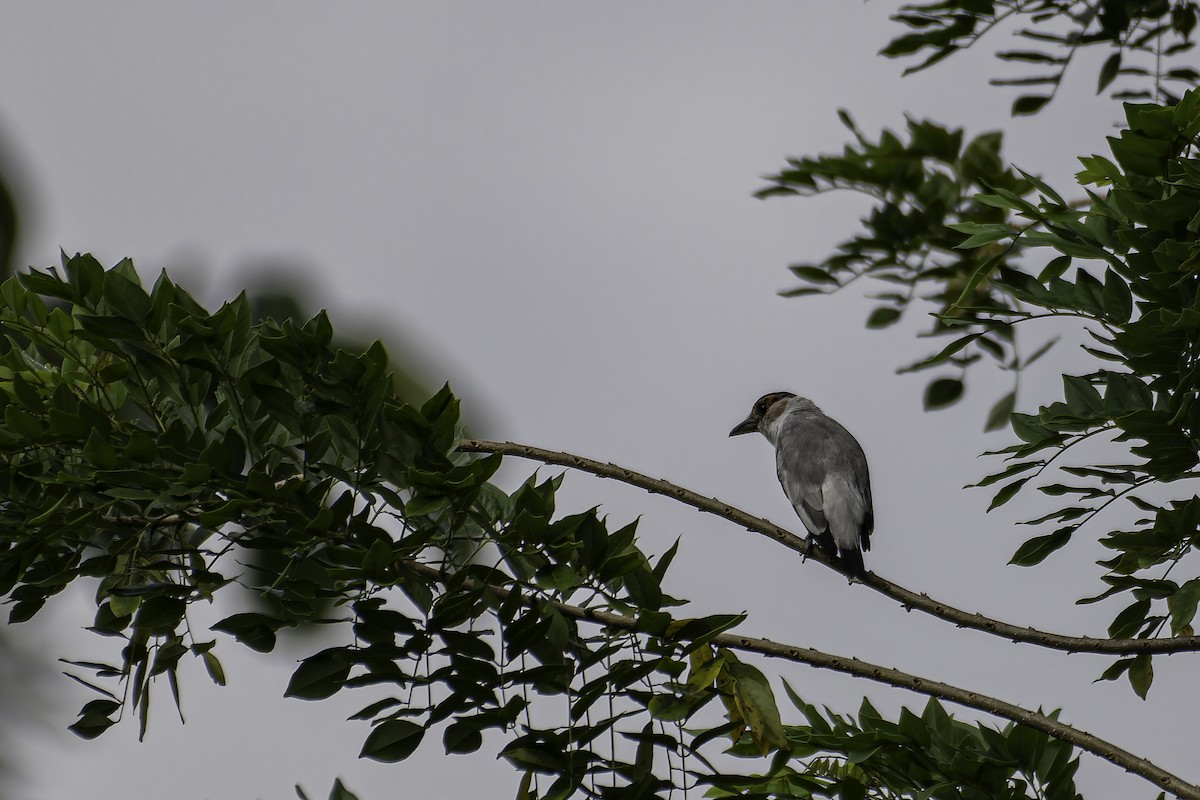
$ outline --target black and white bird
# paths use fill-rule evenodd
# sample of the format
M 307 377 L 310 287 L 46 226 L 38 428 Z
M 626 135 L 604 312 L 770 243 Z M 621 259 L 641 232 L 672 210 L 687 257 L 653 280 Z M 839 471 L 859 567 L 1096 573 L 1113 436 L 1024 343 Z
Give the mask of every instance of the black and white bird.
M 826 415 L 811 401 L 788 392 L 772 392 L 756 401 L 749 416 L 730 431 L 730 437 L 760 431 L 776 449 L 777 475 L 786 495 L 814 542 L 828 553 L 837 555 L 847 574 L 861 578 L 865 573 L 862 551 L 869 550 L 874 518 L 868 467 L 862 446 L 843 426 Z

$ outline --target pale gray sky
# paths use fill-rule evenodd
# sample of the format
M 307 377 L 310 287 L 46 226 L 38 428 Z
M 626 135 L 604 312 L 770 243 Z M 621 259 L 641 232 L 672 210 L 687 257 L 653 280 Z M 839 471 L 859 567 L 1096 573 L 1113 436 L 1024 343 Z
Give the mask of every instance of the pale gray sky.
M 888 2 L 496 2 L 26 4 L 11 8 L 0 34 L 0 129 L 33 204 L 20 259 L 35 266 L 56 263 L 58 249 L 92 251 L 106 264 L 130 255 L 146 278 L 175 265 L 210 303 L 241 289 L 246 263 L 283 258 L 310 265 L 318 299 L 339 322 L 378 337 L 404 331 L 470 405 L 486 408 L 496 436 L 611 460 L 710 494 L 799 529 L 777 483 L 766 442 L 725 437 L 760 393 L 785 388 L 808 395 L 859 437 L 872 466 L 878 528 L 868 567 L 905 585 L 999 618 L 1065 632 L 1101 634 L 1115 609 L 1071 604 L 1097 587 L 1096 546 L 1082 541 L 1034 571 L 1004 565 L 1028 530 L 1013 527 L 1019 511 L 984 516 L 989 494 L 960 490 L 990 468 L 975 455 L 1007 440 L 978 433 L 986 409 L 1002 390 L 999 377 L 980 374 L 960 407 L 932 416 L 920 411 L 925 376 L 895 376 L 892 368 L 926 353 L 917 318 L 883 334 L 862 330 L 869 303 L 859 295 L 787 301 L 774 293 L 793 284 L 786 263 L 818 258 L 853 230 L 864 204 L 848 196 L 756 202 L 749 195 L 786 156 L 840 149 L 846 139 L 834 110 L 846 106 L 866 131 L 902 126 L 905 112 L 981 130 L 1009 126 L 1009 158 L 1066 186 L 1077 154 L 1099 150 L 1119 110 L 1092 95 L 1094 68 L 1081 65 L 1064 98 L 1034 120 L 1009 120 L 1010 94 L 985 83 L 1005 67 L 971 52 L 927 74 L 900 80 L 901 65 L 874 56 L 892 33 Z M 1181 657 L 1158 659 L 1150 701 L 1142 702 L 1123 684 L 1091 684 L 1107 660 L 1030 650 L 920 617 L 741 530 L 624 487 L 571 475 L 559 507 L 578 510 L 601 502 L 616 521 L 642 516 L 642 547 L 658 554 L 683 535 L 669 590 L 694 600 L 694 613 L 748 610 L 745 632 L 880 662 L 1035 707 L 1064 707 L 1063 719 L 1196 778 L 1190 721 L 1198 709 Z M 26 800 L 137 796 L 191 798 L 289 798 L 295 781 L 322 797 L 338 774 L 366 800 L 399 797 L 512 796 L 520 776 L 489 753 L 445 758 L 436 735 L 407 764 L 383 765 L 355 759 L 367 727 L 344 718 L 367 702 L 365 696 L 315 703 L 280 699 L 297 649 L 267 660 L 222 640 L 230 687 L 213 689 L 198 665 L 183 675 L 185 727 L 161 697 L 145 744 L 130 722 L 86 743 L 64 731 L 87 693 L 58 678 L 49 729 L 22 738 Z M 48 656 L 115 658 L 117 642 L 76 632 L 91 622 L 87 591 L 60 597 L 23 635 Z M 886 713 L 925 698 L 796 666 L 784 672 L 806 698 L 853 712 L 864 694 Z M 1089 798 L 1155 796 L 1147 785 L 1085 755 L 1080 782 Z M 1026 384 L 1025 405 L 1051 397 L 1074 355 L 1068 342 Z M 534 466 L 512 461 L 504 479 L 518 481 Z

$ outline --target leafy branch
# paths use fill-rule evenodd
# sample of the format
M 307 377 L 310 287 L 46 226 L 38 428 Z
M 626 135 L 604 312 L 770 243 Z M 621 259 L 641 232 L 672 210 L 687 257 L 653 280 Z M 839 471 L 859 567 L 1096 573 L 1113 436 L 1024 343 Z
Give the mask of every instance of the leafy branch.
M 1096 93 L 1104 92 L 1117 78 L 1151 79 L 1155 100 L 1174 102 L 1180 98 L 1164 88 L 1164 82 L 1191 86 L 1200 76 L 1191 66 L 1170 66 L 1171 59 L 1193 49 L 1191 35 L 1197 23 L 1198 7 L 1193 0 L 1146 2 L 1109 2 L 1105 0 L 1032 2 L 1028 0 L 937 0 L 933 2 L 905 3 L 891 19 L 906 26 L 909 31 L 893 39 L 881 52 L 888 57 L 906 57 L 926 53 L 924 60 L 903 70 L 905 75 L 920 71 L 972 46 L 1004 23 L 1024 17 L 1029 23 L 1013 33 L 1030 44 L 1024 49 L 1002 50 L 996 53 L 998 60 L 1040 66 L 1044 74 L 990 80 L 993 85 L 1020 86 L 1049 86 L 1049 94 L 1022 95 L 1013 102 L 1013 115 L 1035 114 L 1053 99 L 1076 52 L 1083 47 L 1109 47 L 1112 51 L 1099 69 Z M 1151 99 L 1152 93 L 1148 88 L 1130 88 L 1115 94 L 1122 99 Z
M 828 653 L 811 648 L 731 633 L 721 633 L 707 639 L 713 646 L 785 660 L 842 673 L 909 690 L 927 696 L 946 700 L 1024 725 L 1076 746 L 1149 781 L 1181 798 L 1200 800 L 1200 786 L 1195 785 L 1112 743 L 1060 721 L 1053 715 L 1035 712 L 984 694 L 857 659 Z M 550 602 L 554 609 L 564 617 L 633 632 L 644 632 L 644 623 L 636 618 L 592 608 L 584 608 L 560 602 Z M 408 567 L 433 580 L 446 581 L 446 575 L 432 566 L 409 562 Z M 512 594 L 504 587 L 486 586 L 503 602 Z M 536 608 L 540 601 L 535 598 L 520 597 L 520 603 Z M 469 580 L 459 582 L 465 588 L 485 588 L 471 585 Z M 674 486 L 673 496 L 690 493 Z
M 1035 191 L 1035 179 L 1007 165 L 1001 157 L 1002 134 L 990 131 L 968 139 L 963 130 L 945 127 L 931 121 L 908 119 L 903 133 L 885 129 L 875 141 L 862 134 L 848 113 L 840 110 L 839 117 L 856 139 L 839 153 L 788 159 L 785 167 L 771 176 L 756 197 L 797 196 L 809 197 L 836 188 L 865 194 L 875 201 L 857 233 L 839 244 L 835 252 L 821 261 L 792 264 L 789 269 L 803 284 L 781 293 L 789 297 L 832 293 L 866 277 L 881 288 L 870 297 L 878 303 L 867 317 L 867 328 L 880 329 L 895 325 L 908 312 L 932 306 L 931 327 L 922 335 L 941 338 L 980 321 L 976 309 L 983 307 L 1020 313 L 1019 305 L 989 280 L 1002 268 L 1015 262 L 1022 249 L 1010 209 L 987 202 L 987 192 L 1020 199 Z M 925 357 L 899 371 L 921 371 L 947 360 L 964 373 L 967 367 L 985 357 L 1016 374 L 1035 359 L 1021 359 L 1013 329 L 992 325 L 938 360 Z M 926 391 L 926 408 L 942 408 L 959 400 L 965 387 L 961 375 L 934 377 Z M 988 429 L 1002 426 L 1016 394 L 1001 401 L 989 416 Z M 1013 238 L 1005 247 L 996 244 L 1001 238 Z

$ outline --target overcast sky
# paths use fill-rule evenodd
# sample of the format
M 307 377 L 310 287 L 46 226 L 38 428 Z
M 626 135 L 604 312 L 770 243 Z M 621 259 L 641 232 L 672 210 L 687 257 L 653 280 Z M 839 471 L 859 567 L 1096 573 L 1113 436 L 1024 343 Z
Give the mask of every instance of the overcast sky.
M 980 373 L 957 408 L 928 416 L 920 410 L 925 376 L 896 376 L 892 370 L 927 353 L 918 317 L 882 334 L 862 329 L 870 304 L 861 295 L 783 300 L 789 261 L 818 259 L 854 230 L 864 204 L 851 196 L 755 201 L 750 195 L 785 157 L 839 149 L 847 138 L 834 112 L 847 107 L 866 131 L 902 126 L 905 113 L 983 130 L 1006 126 L 1011 160 L 1066 187 L 1078 155 L 1100 150 L 1120 110 L 1093 94 L 1095 65 L 1082 64 L 1059 100 L 1034 120 L 1009 120 L 1010 93 L 986 85 L 1007 67 L 972 51 L 929 73 L 901 80 L 901 65 L 873 55 L 894 33 L 887 2 L 634 2 L 140 3 L 111 1 L 13 6 L 0 33 L 0 134 L 29 210 L 20 261 L 40 267 L 58 262 L 58 249 L 93 252 L 106 264 L 130 255 L 148 280 L 164 266 L 214 306 L 253 279 L 255 264 L 301 264 L 315 304 L 329 307 L 335 324 L 421 352 L 434 384 L 446 380 L 490 422 L 489 435 L 608 459 L 720 498 L 800 530 L 778 486 L 766 441 L 725 436 L 762 392 L 784 388 L 809 396 L 860 438 L 871 464 L 878 529 L 867 567 L 906 586 L 998 618 L 1064 632 L 1102 635 L 1116 608 L 1072 604 L 1098 588 L 1097 545 L 1081 541 L 1033 571 L 1004 565 L 1029 530 L 1013 526 L 1020 510 L 984 516 L 990 494 L 962 489 L 992 466 L 975 456 L 1008 440 L 979 433 L 986 410 L 1005 388 L 1002 378 Z M 1182 657 L 1158 659 L 1150 701 L 1140 702 L 1124 682 L 1092 684 L 1108 660 L 1031 650 L 904 612 L 891 602 L 746 532 L 630 489 L 571 474 L 559 502 L 569 512 L 601 503 L 616 522 L 640 516 L 643 548 L 657 555 L 683 536 L 668 590 L 693 600 L 692 613 L 749 611 L 743 632 L 872 660 L 1035 707 L 1064 707 L 1062 718 L 1194 779 L 1194 692 Z M 295 781 L 322 798 L 337 775 L 364 799 L 515 795 L 519 774 L 489 753 L 445 758 L 434 735 L 410 763 L 383 765 L 355 759 L 367 726 L 344 718 L 368 701 L 356 696 L 315 703 L 280 698 L 300 647 L 264 659 L 223 638 L 219 648 L 231 685 L 214 689 L 198 665 L 182 674 L 186 726 L 178 723 L 163 688 L 145 744 L 128 722 L 87 743 L 64 730 L 88 694 L 64 678 L 52 678 L 46 728 L 23 736 L 24 800 L 130 797 L 290 798 Z M 91 620 L 89 588 L 57 598 L 21 635 L 55 672 L 54 657 L 117 659 L 117 642 L 80 632 Z M 787 678 L 808 699 L 853 712 L 865 693 L 886 714 L 925 699 L 864 681 L 792 666 Z M 1080 782 L 1088 798 L 1155 796 L 1149 786 L 1085 755 Z M 1023 408 L 1056 398 L 1059 371 L 1081 368 L 1068 339 L 1024 385 Z M 535 467 L 514 460 L 502 475 L 511 486 Z

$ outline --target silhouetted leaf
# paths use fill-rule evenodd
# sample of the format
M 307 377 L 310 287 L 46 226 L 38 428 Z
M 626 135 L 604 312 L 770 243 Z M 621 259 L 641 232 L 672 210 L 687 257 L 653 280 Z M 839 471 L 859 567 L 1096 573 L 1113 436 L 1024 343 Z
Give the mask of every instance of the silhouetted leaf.
M 963 394 L 964 386 L 962 380 L 950 378 L 941 378 L 930 383 L 926 388 L 924 404 L 926 410 L 933 410 L 946 407 L 958 401 Z
M 398 762 L 407 758 L 417 749 L 424 735 L 424 729 L 419 725 L 407 720 L 393 719 L 386 720 L 374 728 L 366 740 L 360 753 L 360 757 L 388 763 Z

